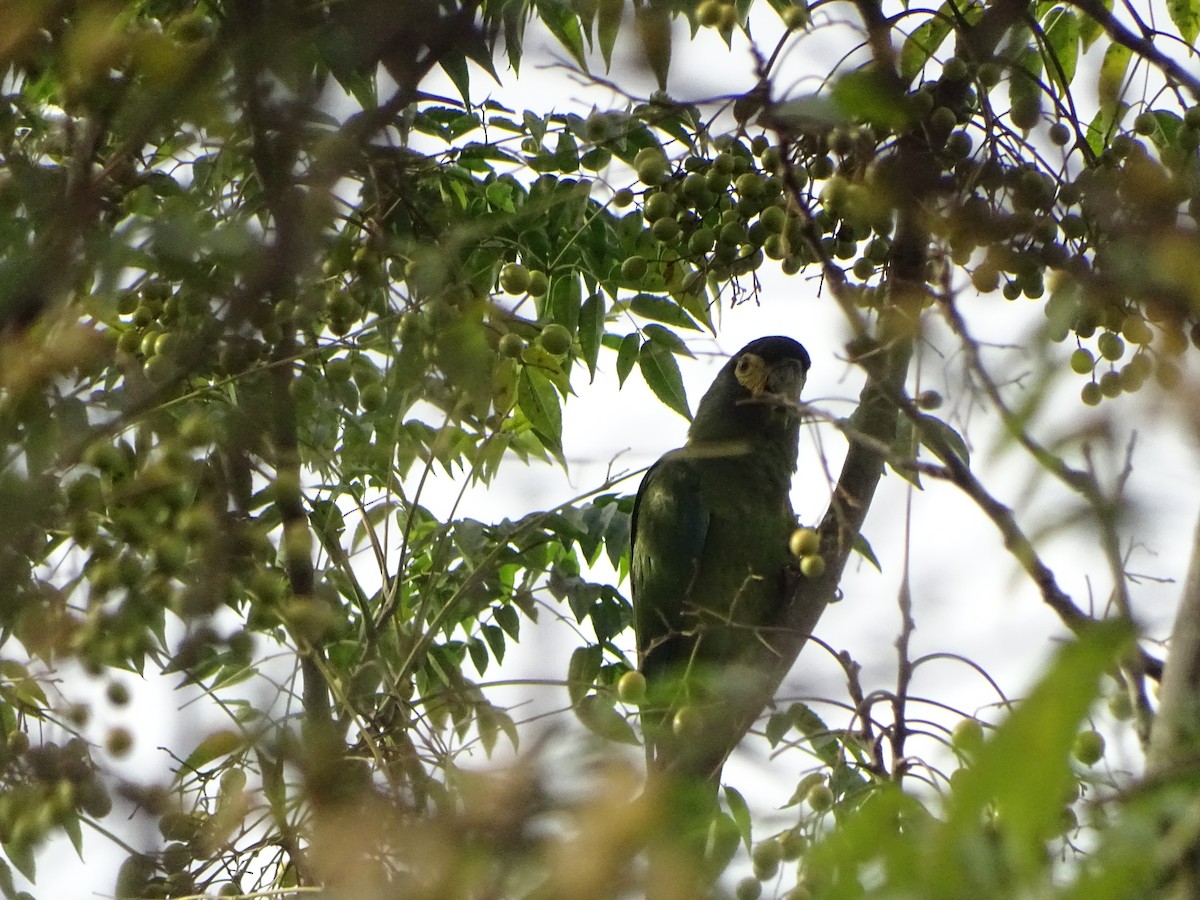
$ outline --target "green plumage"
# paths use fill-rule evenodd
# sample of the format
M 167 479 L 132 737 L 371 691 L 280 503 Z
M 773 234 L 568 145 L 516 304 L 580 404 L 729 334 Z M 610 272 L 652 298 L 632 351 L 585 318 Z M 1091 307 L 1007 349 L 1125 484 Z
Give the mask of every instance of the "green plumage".
M 640 666 L 649 684 L 648 705 L 642 710 L 649 758 L 655 769 L 716 783 L 723 763 L 746 727 L 723 716 L 721 706 L 754 681 L 748 664 L 761 641 L 770 641 L 770 628 L 783 599 L 789 558 L 788 540 L 796 524 L 789 497 L 791 477 L 796 467 L 800 418 L 797 402 L 810 363 L 802 345 L 783 336 L 755 340 L 728 361 L 702 399 L 684 447 L 666 454 L 649 470 L 639 490 L 633 517 L 631 577 Z M 693 706 L 699 726 L 695 732 L 676 736 L 671 727 L 675 712 Z

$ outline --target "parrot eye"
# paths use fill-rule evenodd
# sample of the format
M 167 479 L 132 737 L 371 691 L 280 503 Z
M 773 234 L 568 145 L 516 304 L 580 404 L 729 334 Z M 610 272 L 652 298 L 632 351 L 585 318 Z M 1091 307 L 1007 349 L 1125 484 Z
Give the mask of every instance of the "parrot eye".
M 751 360 L 748 355 L 741 356 L 736 365 L 736 374 L 740 376 L 746 375 L 750 371 L 752 364 Z

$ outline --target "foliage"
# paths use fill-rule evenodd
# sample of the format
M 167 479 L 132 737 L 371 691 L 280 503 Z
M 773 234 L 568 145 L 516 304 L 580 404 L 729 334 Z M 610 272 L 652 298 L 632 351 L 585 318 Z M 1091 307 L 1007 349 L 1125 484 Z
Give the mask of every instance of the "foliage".
M 1192 44 L 1200 7 L 1169 1 L 1172 35 L 1133 28 L 1106 4 L 946 0 L 940 7 L 652 0 L 412 0 L 59 3 L 14 2 L 0 44 L 0 333 L 1 729 L 0 844 L 13 867 L 32 881 L 41 842 L 60 831 L 82 847 L 82 822 L 119 833 L 113 803 L 157 827 L 163 842 L 128 855 L 115 893 L 151 897 L 330 885 L 350 896 L 614 896 L 639 888 L 638 849 L 655 831 L 655 806 L 612 743 L 637 742 L 632 705 L 618 705 L 617 683 L 630 667 L 618 638 L 632 618 L 618 578 L 627 570 L 630 497 L 603 483 L 548 511 L 491 523 L 435 513 L 424 500 L 427 483 L 442 476 L 488 486 L 519 463 L 565 464 L 562 408 L 607 359 L 622 384 L 636 369 L 669 411 L 691 415 L 679 365 L 692 335 L 719 330 L 719 303 L 754 297 L 762 267 L 818 274 L 855 335 L 847 351 L 869 382 L 858 413 L 838 422 L 853 447 L 843 478 L 855 512 L 831 508 L 795 623 L 802 644 L 854 551 L 875 559 L 857 532 L 884 464 L 910 480 L 946 479 L 980 505 L 1050 605 L 1079 636 L 999 727 L 938 732 L 955 772 L 914 779 L 902 689 L 885 724 L 859 695 L 851 728 L 831 727 L 806 703 L 775 711 L 764 724 L 770 742 L 804 748 L 816 769 L 794 787 L 795 825 L 766 838 L 732 786 L 709 848 L 721 864 L 753 845 L 746 897 L 767 881 L 789 896 L 1145 896 L 1187 851 L 1186 823 L 1165 850 L 1154 835 L 1174 796 L 1153 783 L 1129 797 L 1070 756 L 1106 673 L 1117 673 L 1145 732 L 1147 658 L 1136 645 L 1119 552 L 1120 498 L 1030 435 L 1031 408 L 1012 407 L 982 364 L 970 304 L 1026 297 L 1046 310 L 1045 340 L 1070 343 L 1083 405 L 1181 381 L 1180 359 L 1200 336 L 1195 266 L 1200 212 L 1200 83 L 1163 43 Z M 906 394 L 912 348 L 938 315 L 956 336 L 984 393 L 1019 445 L 1082 497 L 1113 569 L 1116 622 L 1095 623 L 1060 589 L 1013 514 L 980 485 L 958 431 L 934 416 L 940 397 Z M 547 30 L 580 70 L 608 68 L 627 37 L 650 72 L 666 84 L 673 44 L 712 28 L 729 44 L 774 28 L 778 47 L 755 45 L 758 88 L 703 104 L 622 86 L 630 101 L 587 114 L 508 108 L 478 86 L 504 62 L 519 69 L 530 26 Z M 596 741 L 573 744 L 586 776 L 573 794 L 552 785 L 552 747 L 525 747 L 515 716 L 483 684 L 547 606 L 579 625 L 580 644 L 564 677 L 571 708 Z M 111 771 L 136 736 L 111 727 L 102 753 L 66 678 L 105 685 L 107 706 L 129 703 L 129 683 L 144 672 L 172 674 L 222 705 L 228 726 L 174 752 L 176 766 L 136 781 Z M 863 35 L 817 88 L 779 76 L 787 51 L 845 19 Z M 517 750 L 513 765 L 486 775 L 458 761 L 469 748 Z M 434 96 L 424 86 L 441 69 L 461 97 Z M 17 896 L 10 868 L 0 864 L 0 893 Z

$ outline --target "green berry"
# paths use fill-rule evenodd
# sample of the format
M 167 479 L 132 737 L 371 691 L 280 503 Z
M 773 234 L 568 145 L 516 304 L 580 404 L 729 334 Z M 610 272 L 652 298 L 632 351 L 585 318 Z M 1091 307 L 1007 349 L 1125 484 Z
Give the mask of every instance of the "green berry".
M 698 710 L 691 706 L 686 706 L 679 709 L 675 714 L 672 721 L 672 730 L 676 737 L 687 740 L 694 740 L 702 734 L 704 727 L 703 718 Z
M 835 798 L 832 790 L 822 782 L 813 785 L 807 793 L 805 799 L 810 808 L 817 812 L 824 812 L 830 809 L 833 805 Z
M 674 198 L 671 194 L 663 191 L 657 191 L 649 196 L 645 201 L 643 208 L 643 215 L 648 222 L 655 222 L 663 218 L 674 215 L 676 206 Z
M 1099 732 L 1092 730 L 1086 730 L 1077 734 L 1072 750 L 1072 755 L 1081 763 L 1087 766 L 1093 766 L 1103 758 L 1105 751 L 1105 739 Z
M 636 255 L 627 258 L 621 265 L 621 275 L 623 280 L 630 282 L 637 282 L 644 278 L 648 271 L 648 262 L 644 257 Z
M 500 287 L 508 294 L 523 294 L 528 291 L 531 281 L 531 273 L 525 266 L 519 263 L 508 263 L 501 268 L 499 278 Z
M 510 359 L 518 359 L 522 354 L 525 346 L 525 342 L 519 335 L 510 332 L 502 336 L 498 343 L 498 349 L 501 355 Z
M 806 578 L 813 579 L 819 578 L 824 574 L 826 567 L 826 563 L 824 558 L 817 554 L 812 554 L 803 557 L 800 561 L 800 568 L 801 572 Z
M 1097 346 L 1103 358 L 1110 361 L 1117 361 L 1124 355 L 1125 349 L 1125 343 L 1118 335 L 1109 331 L 1105 331 L 1097 339 Z
M 543 296 L 547 292 L 549 285 L 548 277 L 545 272 L 538 270 L 534 270 L 530 272 L 530 281 L 528 289 L 529 296 L 538 297 Z
M 1049 127 L 1049 138 L 1052 143 L 1057 146 L 1065 146 L 1070 142 L 1071 136 L 1070 128 L 1065 124 L 1061 122 L 1056 122 Z
M 539 342 L 546 351 L 557 356 L 565 355 L 570 349 L 572 342 L 571 332 L 564 326 L 558 323 L 552 323 L 545 326 L 539 337 Z
M 649 185 L 658 185 L 666 180 L 669 172 L 669 164 L 661 150 L 655 147 L 650 147 L 641 149 L 636 155 L 634 161 L 634 168 L 640 182 Z
M 633 706 L 640 705 L 645 698 L 647 686 L 646 677 L 639 671 L 628 671 L 619 679 L 617 687 L 618 695 L 622 703 Z
M 808 557 L 818 552 L 820 545 L 820 538 L 818 532 L 811 528 L 797 528 L 792 534 L 789 540 L 789 548 L 792 554 L 798 558 Z
M 1095 360 L 1092 353 L 1088 349 L 1080 347 L 1076 349 L 1072 354 L 1070 358 L 1070 365 L 1072 370 L 1078 374 L 1090 374 L 1094 368 Z

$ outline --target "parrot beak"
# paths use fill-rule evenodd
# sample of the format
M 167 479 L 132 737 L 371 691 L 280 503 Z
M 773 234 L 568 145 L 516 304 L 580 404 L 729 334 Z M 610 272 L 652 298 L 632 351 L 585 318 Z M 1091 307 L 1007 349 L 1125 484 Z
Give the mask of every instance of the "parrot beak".
M 763 392 L 769 393 L 792 403 L 798 402 L 806 380 L 806 371 L 799 360 L 787 358 L 776 362 L 767 374 L 763 388 Z

